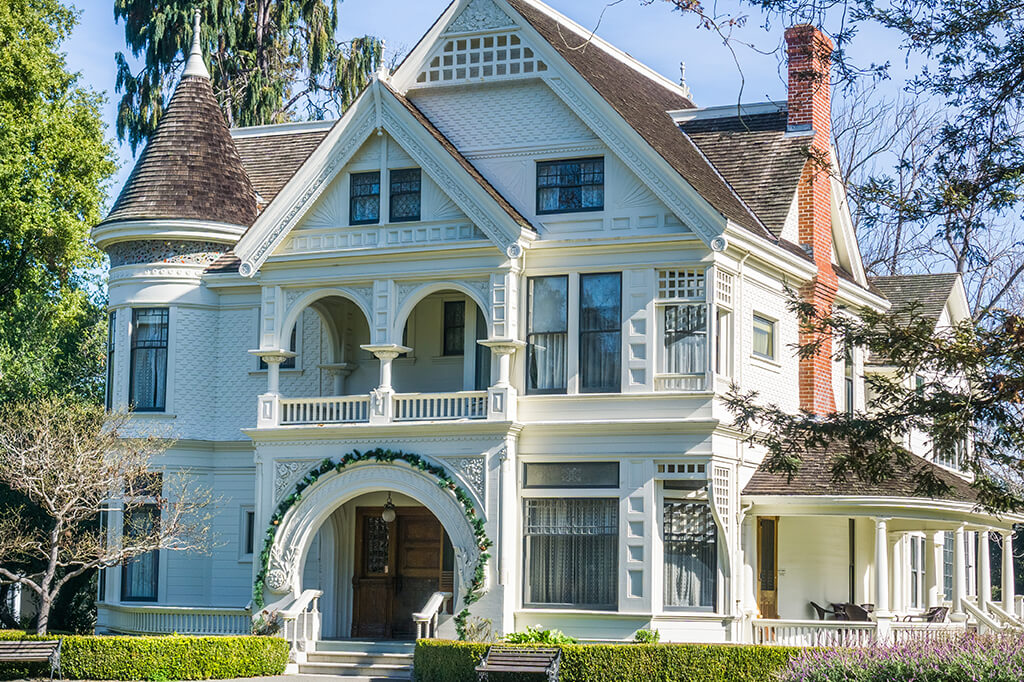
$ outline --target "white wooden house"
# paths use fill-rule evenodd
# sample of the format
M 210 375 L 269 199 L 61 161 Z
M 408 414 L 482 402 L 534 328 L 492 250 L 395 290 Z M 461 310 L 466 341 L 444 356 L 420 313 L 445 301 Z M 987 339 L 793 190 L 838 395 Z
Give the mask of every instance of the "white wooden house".
M 938 327 L 969 313 L 957 276 L 866 278 L 842 187 L 817 159 L 830 159 L 828 39 L 807 25 L 789 29 L 789 101 L 700 108 L 687 91 L 536 0 L 455 0 L 394 72 L 379 73 L 340 120 L 228 130 L 217 108 L 198 42 L 163 120 L 94 240 L 111 256 L 109 404 L 180 438 L 161 462 L 168 470 L 187 468 L 222 499 L 214 517 L 219 546 L 207 557 L 162 552 L 105 572 L 100 585 L 99 629 L 133 632 L 245 631 L 254 599 L 285 615 L 297 640 L 410 638 L 416 612 L 430 632 L 449 637 L 471 591 L 471 618 L 488 618 L 498 634 L 538 624 L 591 640 L 629 640 L 640 627 L 658 629 L 664 641 L 844 642 L 921 630 L 896 618 L 946 604 L 952 624 L 997 628 L 1018 620 L 1011 580 L 993 603 L 985 537 L 1009 537 L 1014 519 L 982 512 L 953 457 L 934 457 L 925 438 L 910 445 L 953 487 L 946 499 L 918 498 L 908 478 L 877 486 L 832 483 L 826 454 L 810 452 L 793 482 L 758 469 L 762 453 L 743 444 L 719 398 L 733 382 L 782 407 L 820 412 L 864 408 L 864 374 L 886 368 L 856 349 L 846 362 L 795 356 L 799 325 L 786 306 L 786 287 L 798 288 L 818 304 L 857 311 L 920 299 Z M 873 604 L 870 621 L 815 621 L 811 602 Z M 381 449 L 416 455 L 406 460 L 338 463 L 348 454 Z M 296 502 L 290 496 L 313 469 L 318 473 Z M 266 564 L 260 557 L 269 528 L 273 533 Z

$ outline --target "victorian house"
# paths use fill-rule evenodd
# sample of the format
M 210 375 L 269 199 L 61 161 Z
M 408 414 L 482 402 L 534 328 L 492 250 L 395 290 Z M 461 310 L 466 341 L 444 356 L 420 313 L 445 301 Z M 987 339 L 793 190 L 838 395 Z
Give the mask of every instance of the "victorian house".
M 139 429 L 156 425 L 179 438 L 160 463 L 167 470 L 187 469 L 221 499 L 213 517 L 219 543 L 209 556 L 156 552 L 102 574 L 98 629 L 125 632 L 246 632 L 258 611 L 283 620 L 304 671 L 362 670 L 336 640 L 378 641 L 455 635 L 459 621 L 504 633 L 539 624 L 588 640 L 628 640 L 641 628 L 659 629 L 663 641 L 850 643 L 968 625 L 995 630 L 1020 621 L 1011 578 L 993 601 L 988 539 L 1009 537 L 1014 519 L 981 512 L 954 453 L 933 453 L 925 437 L 910 445 L 952 487 L 944 500 L 917 497 L 908 474 L 882 485 L 831 481 L 828 453 L 809 453 L 793 481 L 758 468 L 763 453 L 745 444 L 719 399 L 733 382 L 788 410 L 863 410 L 866 373 L 892 371 L 859 349 L 800 360 L 793 351 L 801 336 L 785 292 L 797 288 L 821 307 L 842 306 L 851 314 L 919 300 L 938 328 L 970 313 L 957 276 L 866 277 L 830 142 L 829 39 L 808 25 L 788 29 L 788 100 L 698 108 L 688 91 L 536 0 L 454 0 L 394 72 L 380 71 L 340 120 L 229 129 L 218 109 L 198 40 L 163 119 L 94 239 L 111 257 L 108 406 L 132 410 Z M 860 620 L 818 620 L 812 605 L 854 604 L 867 614 Z M 903 617 L 946 607 L 941 623 L 902 622 Z

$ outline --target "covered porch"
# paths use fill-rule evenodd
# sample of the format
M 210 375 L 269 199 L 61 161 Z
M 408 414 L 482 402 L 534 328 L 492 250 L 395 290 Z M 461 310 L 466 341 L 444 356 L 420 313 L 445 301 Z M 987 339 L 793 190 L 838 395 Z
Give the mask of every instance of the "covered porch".
M 1021 519 L 989 515 L 970 502 L 913 497 L 810 495 L 745 495 L 744 541 L 745 609 L 749 624 L 749 639 L 752 643 L 797 646 L 855 646 L 913 638 L 942 636 L 970 629 L 985 633 L 1024 627 L 1020 602 L 1015 595 L 1012 546 L 1013 524 Z M 991 547 L 999 547 L 1000 583 L 994 585 Z

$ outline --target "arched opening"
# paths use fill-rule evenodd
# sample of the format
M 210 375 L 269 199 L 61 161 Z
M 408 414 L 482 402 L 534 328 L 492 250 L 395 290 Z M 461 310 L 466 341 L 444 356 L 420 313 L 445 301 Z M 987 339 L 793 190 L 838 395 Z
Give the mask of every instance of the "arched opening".
M 282 364 L 281 388 L 283 395 L 300 397 L 365 395 L 379 383 L 379 364 L 377 359 L 359 347 L 370 342 L 369 324 L 362 308 L 352 300 L 341 294 L 327 293 L 293 308 L 285 322 L 281 338 L 290 340 L 292 351 L 298 354 L 290 364 Z
M 465 291 L 453 288 L 443 288 L 423 291 L 400 311 L 397 320 L 400 329 L 402 345 L 412 349 L 394 360 L 394 388 L 399 393 L 478 391 L 486 390 L 493 382 L 491 356 L 491 350 L 477 342 L 488 338 L 488 321 L 486 312 L 477 299 Z
M 324 594 L 320 602 L 323 638 L 413 639 L 417 635 L 411 615 L 420 610 L 435 591 L 454 592 L 456 583 L 454 551 L 451 540 L 438 518 L 418 500 L 402 493 L 381 490 L 361 494 L 338 506 L 322 524 L 311 542 L 302 568 L 301 589 L 320 589 Z M 388 504 L 389 494 L 395 516 L 388 522 L 383 514 Z M 451 615 L 450 601 L 442 617 Z

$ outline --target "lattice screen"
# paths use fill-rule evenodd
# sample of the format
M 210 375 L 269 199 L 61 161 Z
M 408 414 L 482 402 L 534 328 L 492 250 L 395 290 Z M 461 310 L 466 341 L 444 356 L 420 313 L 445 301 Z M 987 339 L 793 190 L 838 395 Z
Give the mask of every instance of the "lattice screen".
M 686 269 L 684 270 L 659 270 L 658 275 L 658 297 L 662 300 L 705 300 L 705 269 Z
M 712 483 L 716 508 L 722 524 L 724 533 L 728 533 L 730 520 L 730 471 L 728 467 L 713 465 Z
M 536 56 L 531 48 L 521 44 L 521 39 L 514 33 L 501 33 L 473 37 L 453 38 L 446 41 L 438 54 L 431 59 L 429 66 L 417 76 L 417 83 L 448 83 L 496 77 L 526 75 L 547 71 L 547 65 Z
M 718 304 L 728 307 L 732 307 L 733 303 L 734 287 L 734 275 L 716 268 L 715 287 L 716 300 Z

